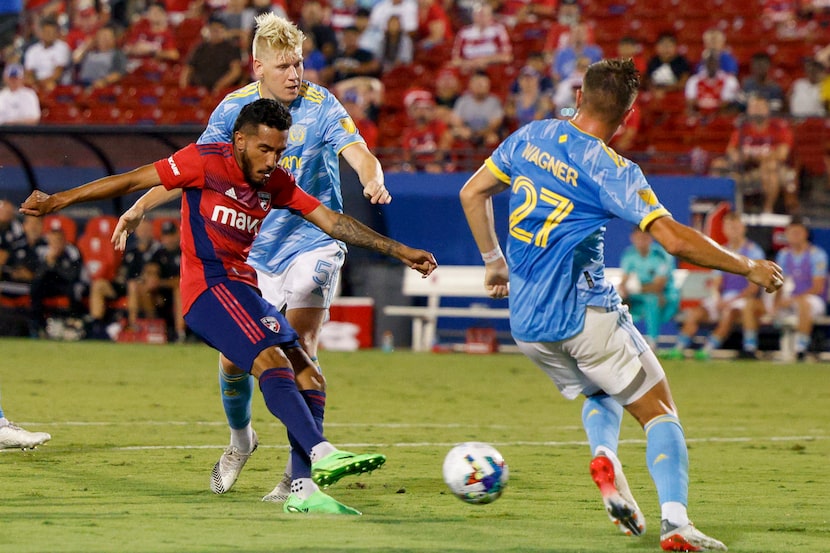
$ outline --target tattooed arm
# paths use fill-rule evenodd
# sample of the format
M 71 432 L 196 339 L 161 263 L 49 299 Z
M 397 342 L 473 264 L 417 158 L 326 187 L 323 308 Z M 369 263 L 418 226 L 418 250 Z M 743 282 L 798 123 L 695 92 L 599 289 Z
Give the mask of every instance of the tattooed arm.
M 334 211 L 322 205 L 305 216 L 306 220 L 314 224 L 333 238 L 343 241 L 351 245 L 373 250 L 382 254 L 396 258 L 425 276 L 429 275 L 437 266 L 434 256 L 430 252 L 410 247 L 378 233 L 350 216 Z

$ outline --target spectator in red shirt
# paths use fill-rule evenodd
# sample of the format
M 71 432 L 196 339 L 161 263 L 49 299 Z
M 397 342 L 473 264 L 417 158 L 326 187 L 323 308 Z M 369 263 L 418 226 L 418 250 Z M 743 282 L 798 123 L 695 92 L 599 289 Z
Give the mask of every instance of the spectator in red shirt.
M 512 60 L 512 45 L 506 27 L 502 24 L 494 20 L 492 7 L 486 3 L 478 3 L 473 9 L 473 23 L 462 28 L 456 36 L 453 48 L 451 64 L 466 74 L 485 69 L 490 65 L 497 64 L 509 64 Z
M 143 18 L 130 27 L 125 39 L 124 50 L 131 60 L 141 62 L 149 60 L 162 61 L 178 61 L 180 57 L 173 32 L 169 25 L 165 6 L 161 3 L 151 3 L 147 8 Z
M 443 172 L 445 163 L 448 158 L 453 138 L 446 120 L 438 116 L 433 96 L 429 91 L 417 89 L 409 92 L 405 95 L 404 102 L 409 119 L 408 127 L 404 130 L 401 140 L 401 145 L 406 159 L 404 169 L 417 172 L 438 173 Z
M 555 21 L 550 24 L 543 50 L 546 52 L 553 52 L 559 49 L 563 48 L 569 44 L 571 27 L 581 22 L 581 13 L 579 3 L 575 0 L 560 0 Z M 592 43 L 595 41 L 592 27 L 588 27 L 588 35 L 587 40 Z
M 454 36 L 451 19 L 440 3 L 436 0 L 418 0 L 418 26 L 415 39 L 417 51 L 427 51 L 437 47 L 447 46 L 451 47 Z
M 524 21 L 552 20 L 556 19 L 559 3 L 557 0 L 505 0 L 500 3 L 498 14 L 507 18 L 511 26 Z
M 77 64 L 83 56 L 86 51 L 93 43 L 95 32 L 102 24 L 100 15 L 92 5 L 79 10 L 75 10 L 72 19 L 72 23 L 64 38 L 65 41 L 72 51 L 73 62 Z
M 629 35 L 625 35 L 619 40 L 617 46 L 617 58 L 624 59 L 630 58 L 639 72 L 645 75 L 647 68 L 646 60 L 642 52 L 642 46 L 638 40 L 634 37 Z
M 748 196 L 761 196 L 762 212 L 773 213 L 779 198 L 783 193 L 786 211 L 792 212 L 798 208 L 796 173 L 788 163 L 793 143 L 793 134 L 789 123 L 783 119 L 771 117 L 771 110 L 769 100 L 761 95 L 750 95 L 747 105 L 746 119 L 733 133 L 728 144 L 725 157 L 712 160 L 712 171 L 718 174 L 730 176 L 734 179 L 742 194 Z
M 702 69 L 687 80 L 685 88 L 685 95 L 687 103 L 687 109 L 690 115 L 700 116 L 704 121 L 720 113 L 736 112 L 739 107 L 740 85 L 736 76 L 720 68 L 719 57 L 716 52 L 710 52 L 705 55 Z

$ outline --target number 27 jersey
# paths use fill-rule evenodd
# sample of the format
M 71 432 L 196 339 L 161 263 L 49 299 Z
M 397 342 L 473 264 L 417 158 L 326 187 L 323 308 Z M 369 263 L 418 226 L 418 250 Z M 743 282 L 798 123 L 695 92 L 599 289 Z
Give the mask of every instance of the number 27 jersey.
M 510 135 L 484 163 L 499 180 L 510 186 L 507 259 L 510 270 L 510 296 L 511 330 L 516 338 L 527 342 L 564 340 L 582 332 L 586 306 L 614 308 L 621 302 L 620 297 L 604 276 L 604 236 L 606 223 L 617 216 L 644 229 L 654 220 L 670 214 L 659 202 L 639 167 L 616 153 L 600 139 L 582 131 L 570 122 L 550 119 L 529 123 Z

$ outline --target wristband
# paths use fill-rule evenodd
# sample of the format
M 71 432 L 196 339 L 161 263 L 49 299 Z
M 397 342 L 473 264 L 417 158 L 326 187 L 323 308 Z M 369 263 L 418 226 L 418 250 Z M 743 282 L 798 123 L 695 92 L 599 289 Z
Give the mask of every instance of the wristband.
M 497 260 L 503 258 L 503 253 L 499 245 L 498 245 L 492 250 L 481 254 L 482 259 L 485 263 L 489 263 Z

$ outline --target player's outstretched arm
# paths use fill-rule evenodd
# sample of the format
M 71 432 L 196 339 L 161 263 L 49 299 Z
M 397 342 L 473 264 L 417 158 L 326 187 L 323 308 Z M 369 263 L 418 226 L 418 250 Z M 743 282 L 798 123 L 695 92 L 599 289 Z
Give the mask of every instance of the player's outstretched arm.
M 460 199 L 468 224 L 485 263 L 485 280 L 484 285 L 490 297 L 497 298 L 507 297 L 509 293 L 509 271 L 505 260 L 500 248 L 495 228 L 492 200 L 492 196 L 505 190 L 508 186 L 498 179 L 486 166 L 482 166 L 465 184 L 460 193 Z
M 176 188 L 169 191 L 162 186 L 154 186 L 140 198 L 120 217 L 112 235 L 111 240 L 116 250 L 125 251 L 127 236 L 134 231 L 142 220 L 147 212 L 160 205 L 172 201 L 181 197 L 182 193 L 182 189 Z
M 112 198 L 147 189 L 160 183 L 160 178 L 154 165 L 149 164 L 123 174 L 105 177 L 77 187 L 50 195 L 38 190 L 34 191 L 23 203 L 20 208 L 20 212 L 25 215 L 40 216 L 54 212 L 74 204 Z
M 423 250 L 412 248 L 376 232 L 352 217 L 332 210 L 323 205 L 321 205 L 303 217 L 318 227 L 332 237 L 352 245 L 369 249 L 396 258 L 426 277 L 437 267 L 437 263 L 432 253 Z
M 373 204 L 388 204 L 393 200 L 385 186 L 382 168 L 379 161 L 362 142 L 346 147 L 342 152 L 343 157 L 356 172 L 364 189 L 362 194 Z
M 772 261 L 762 259 L 754 260 L 727 250 L 695 229 L 679 223 L 667 215 L 656 220 L 649 226 L 648 231 L 670 254 L 686 261 L 703 267 L 721 270 L 744 276 L 750 281 L 760 286 L 770 293 L 775 292 L 784 284 L 782 268 Z

